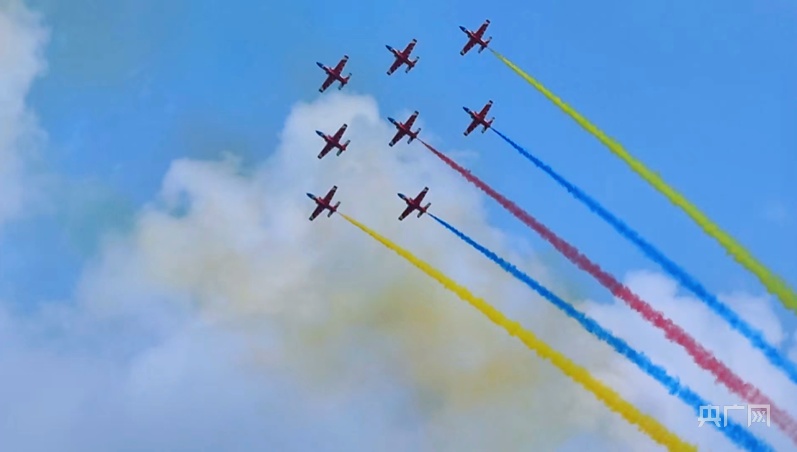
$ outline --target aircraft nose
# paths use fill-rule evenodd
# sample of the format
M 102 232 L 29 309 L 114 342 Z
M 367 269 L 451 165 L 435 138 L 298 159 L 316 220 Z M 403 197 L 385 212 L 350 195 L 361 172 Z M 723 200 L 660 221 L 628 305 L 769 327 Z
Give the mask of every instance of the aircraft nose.
M 463 26 L 459 26 L 460 30 L 465 31 L 466 31 L 466 28 Z
M 405 199 L 405 195 L 401 193 L 397 193 L 398 197 L 402 199 Z
M 325 136 L 323 132 L 316 130 L 316 132 L 315 130 L 316 134 L 322 137 L 324 137 Z
M 313 199 L 315 199 L 314 195 L 310 193 L 306 193 L 306 196 L 307 194 L 308 198 Z
M 323 67 L 324 67 L 322 63 L 318 62 L 316 62 L 317 66 L 323 69 Z
M 469 112 L 469 109 L 468 108 L 463 106 L 464 107 L 462 107 L 465 112 Z
M 392 50 L 392 47 L 389 45 L 384 46 L 389 50 L 393 51 Z

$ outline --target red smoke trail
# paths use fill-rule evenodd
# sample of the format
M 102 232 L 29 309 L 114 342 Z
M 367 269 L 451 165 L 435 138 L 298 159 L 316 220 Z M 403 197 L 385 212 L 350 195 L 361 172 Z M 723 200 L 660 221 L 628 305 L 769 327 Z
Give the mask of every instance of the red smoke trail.
M 769 405 L 772 420 L 797 445 L 797 423 L 786 411 L 775 405 L 773 401 L 753 385 L 743 380 L 686 332 L 606 272 L 576 249 L 518 206 L 452 160 L 422 140 L 418 139 L 424 146 L 449 166 L 500 204 L 517 218 L 541 236 L 578 267 L 591 275 L 614 295 L 626 302 L 626 304 L 639 313 L 648 321 L 663 331 L 668 339 L 682 346 L 700 367 L 712 373 L 718 382 L 722 383 L 731 391 L 749 403 Z

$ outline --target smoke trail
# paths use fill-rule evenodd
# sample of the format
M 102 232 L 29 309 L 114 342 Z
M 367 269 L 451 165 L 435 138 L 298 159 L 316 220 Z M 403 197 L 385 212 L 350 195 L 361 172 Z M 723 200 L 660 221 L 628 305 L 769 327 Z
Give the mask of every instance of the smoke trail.
M 773 273 L 760 262 L 746 249 L 727 233 L 714 223 L 701 211 L 678 192 L 667 184 L 663 179 L 630 154 L 617 142 L 608 136 L 549 90 L 538 81 L 523 71 L 495 50 L 490 49 L 495 56 L 534 87 L 573 119 L 586 130 L 600 140 L 613 153 L 625 162 L 629 167 L 668 199 L 673 204 L 682 210 L 707 234 L 716 240 L 726 251 L 730 256 L 749 271 L 755 275 L 771 294 L 776 295 L 787 308 L 797 313 L 797 294 L 780 277 Z
M 340 215 L 349 222 L 402 257 L 434 279 L 446 288 L 480 311 L 492 321 L 506 330 L 509 334 L 518 338 L 530 349 L 553 364 L 565 374 L 591 392 L 611 409 L 619 414 L 630 423 L 635 425 L 655 441 L 673 451 L 698 450 L 695 446 L 685 442 L 653 418 L 640 412 L 637 408 L 626 401 L 617 393 L 592 376 L 586 369 L 577 365 L 524 328 L 517 322 L 510 320 L 484 300 L 475 296 L 464 287 L 455 282 L 438 270 L 369 228 L 342 213 Z
M 441 225 L 490 259 L 516 278 L 524 283 L 537 292 L 584 327 L 587 331 L 609 345 L 616 351 L 630 360 L 646 373 L 665 386 L 669 393 L 675 395 L 686 404 L 691 406 L 700 418 L 701 408 L 710 405 L 690 388 L 681 384 L 678 379 L 669 375 L 664 368 L 655 364 L 645 355 L 630 346 L 623 340 L 615 336 L 609 331 L 604 328 L 593 319 L 582 313 L 510 263 L 506 261 L 433 214 L 428 214 Z M 714 425 L 734 443 L 749 450 L 768 450 L 769 446 L 750 432 L 728 418 L 726 427 Z
M 755 330 L 728 307 L 717 299 L 694 278 L 652 245 L 646 241 L 636 232 L 577 187 L 566 180 L 538 158 L 497 130 L 491 129 L 535 165 L 555 180 L 576 198 L 613 227 L 622 235 L 639 247 L 646 255 L 661 265 L 664 269 L 697 295 L 716 312 L 753 343 L 757 348 L 762 349 L 771 363 L 784 371 L 797 384 L 797 369 L 772 346 L 767 343 L 760 332 Z M 756 387 L 744 381 L 683 330 L 630 291 L 625 291 L 619 282 L 595 266 L 599 277 L 612 281 L 612 286 L 621 290 L 613 291 L 646 319 L 665 332 L 667 337 L 682 346 L 699 366 L 710 372 L 729 389 L 750 403 L 770 405 L 776 424 L 797 444 L 797 422 L 785 411 L 778 407 Z

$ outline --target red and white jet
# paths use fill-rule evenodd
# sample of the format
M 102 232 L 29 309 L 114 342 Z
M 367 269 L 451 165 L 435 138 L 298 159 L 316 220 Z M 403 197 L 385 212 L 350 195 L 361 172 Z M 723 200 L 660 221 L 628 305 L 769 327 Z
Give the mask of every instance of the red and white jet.
M 419 212 L 417 216 L 419 218 L 425 213 L 426 213 L 431 204 L 432 203 L 428 203 L 424 206 L 420 206 L 422 201 L 428 191 L 428 187 L 424 187 L 420 193 L 414 198 L 409 198 L 402 193 L 398 193 L 398 196 L 403 200 L 404 200 L 408 207 L 404 210 L 398 218 L 399 221 L 401 221 L 405 218 L 411 213 L 415 210 L 418 210 Z
M 333 186 L 326 195 L 322 199 L 310 193 L 307 193 L 307 196 L 315 202 L 317 206 L 309 218 L 310 221 L 312 221 L 321 213 L 325 210 L 329 210 L 327 217 L 331 217 L 336 211 L 341 202 L 337 202 L 334 206 L 330 203 L 337 189 L 337 186 Z
M 318 159 L 323 158 L 328 152 L 334 148 L 338 149 L 336 155 L 338 156 L 345 151 L 350 142 L 350 139 L 341 144 L 341 139 L 344 133 L 347 128 L 347 124 L 343 124 L 333 136 L 327 135 L 320 131 L 316 130 L 316 133 L 326 141 L 326 144 L 319 154 Z
M 491 118 L 488 122 L 486 119 L 487 114 L 491 107 L 494 101 L 489 100 L 478 114 L 468 108 L 463 106 L 463 108 L 470 116 L 472 120 L 470 124 L 464 133 L 465 136 L 469 135 L 477 126 L 482 125 L 483 127 L 482 133 L 485 133 L 487 129 L 491 126 L 495 118 Z
M 327 73 L 327 77 L 318 92 L 323 92 L 335 81 L 341 82 L 340 83 L 339 89 L 342 89 L 348 82 L 352 74 L 351 73 L 345 77 L 342 76 L 342 71 L 349 58 L 348 55 L 344 55 L 337 65 L 333 69 L 319 62 L 315 63 Z
M 405 123 L 397 122 L 393 117 L 388 117 L 388 119 L 398 130 L 392 140 L 390 141 L 389 146 L 393 146 L 406 135 L 409 136 L 408 143 L 409 144 L 416 138 L 421 130 L 419 127 L 414 133 L 411 129 L 418 115 L 418 111 L 414 111 L 414 112 Z
M 477 44 L 481 47 L 478 51 L 480 54 L 489 44 L 492 38 L 490 36 L 487 40 L 483 40 L 483 36 L 490 23 L 489 19 L 485 21 L 475 32 L 467 29 L 463 26 L 459 26 L 461 30 L 468 35 L 469 40 L 460 53 L 462 55 L 464 55 Z
M 412 40 L 403 51 L 399 52 L 389 45 L 386 45 L 387 49 L 392 52 L 396 60 L 391 66 L 387 72 L 387 75 L 391 75 L 396 70 L 403 64 L 407 64 L 406 74 L 415 67 L 420 57 L 416 57 L 415 60 L 410 60 L 410 55 L 417 42 L 416 38 Z

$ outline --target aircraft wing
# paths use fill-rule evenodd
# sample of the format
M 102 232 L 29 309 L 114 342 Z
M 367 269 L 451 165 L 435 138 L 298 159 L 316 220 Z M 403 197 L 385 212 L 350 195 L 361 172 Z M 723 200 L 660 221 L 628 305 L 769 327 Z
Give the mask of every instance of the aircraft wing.
M 398 130 L 392 140 L 390 141 L 389 146 L 393 146 L 394 145 L 404 137 L 405 133 L 403 130 Z
M 333 186 L 325 196 L 322 200 L 328 204 L 330 203 L 337 189 L 337 186 Z
M 326 79 L 323 83 L 320 90 L 322 92 L 326 90 L 333 82 L 335 79 L 335 77 L 331 75 L 328 75 Z
M 324 209 L 325 207 L 322 205 L 318 205 L 314 210 L 310 216 L 309 219 L 311 221 L 315 219 Z
M 349 57 L 345 54 L 344 56 L 339 62 L 336 66 L 333 71 L 337 73 L 340 73 L 343 69 L 347 62 Z
M 402 212 L 398 219 L 400 221 L 407 217 L 407 216 L 415 210 L 415 207 L 411 205 L 410 205 Z
M 321 151 L 318 156 L 319 159 L 323 158 L 333 147 L 334 146 L 330 143 L 327 143 Z
M 339 142 L 347 128 L 347 124 L 343 124 L 336 133 L 333 138 L 334 141 Z
M 478 126 L 478 121 L 475 119 L 471 121 L 464 134 L 465 135 L 467 136 L 469 134 Z
M 462 56 L 463 55 L 473 48 L 476 42 L 476 40 L 474 39 L 469 39 L 468 43 L 464 46 L 461 52 Z
M 476 37 L 481 38 L 485 32 L 491 21 L 487 20 L 486 20 L 475 33 L 474 33 Z
M 389 75 L 390 75 L 396 70 L 400 67 L 403 62 L 400 57 L 396 56 L 396 59 L 389 69 L 387 73 Z
M 416 204 L 420 205 L 423 199 L 427 193 L 428 191 L 428 187 L 424 187 L 424 188 L 417 196 L 414 201 L 415 201 Z
M 410 130 L 414 123 L 418 115 L 418 111 L 415 111 L 408 119 L 406 123 L 405 122 L 405 127 L 409 130 Z
M 409 57 L 409 56 L 413 50 L 417 42 L 414 38 L 406 47 L 403 53 L 405 57 Z
M 492 101 L 489 101 L 483 108 L 479 114 L 483 119 L 486 119 L 486 116 L 492 105 L 493 104 Z

